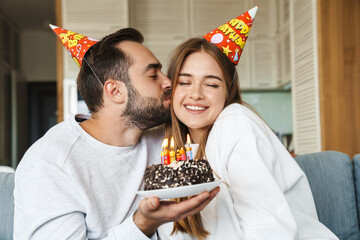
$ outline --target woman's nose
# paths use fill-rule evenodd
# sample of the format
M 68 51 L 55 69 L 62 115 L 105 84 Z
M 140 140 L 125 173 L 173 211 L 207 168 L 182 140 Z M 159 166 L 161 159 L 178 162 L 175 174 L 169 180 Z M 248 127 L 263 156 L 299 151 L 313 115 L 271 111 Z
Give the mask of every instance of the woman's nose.
M 194 85 L 193 86 L 190 91 L 190 98 L 192 98 L 194 100 L 203 99 L 204 97 L 203 91 L 202 90 L 200 86 Z

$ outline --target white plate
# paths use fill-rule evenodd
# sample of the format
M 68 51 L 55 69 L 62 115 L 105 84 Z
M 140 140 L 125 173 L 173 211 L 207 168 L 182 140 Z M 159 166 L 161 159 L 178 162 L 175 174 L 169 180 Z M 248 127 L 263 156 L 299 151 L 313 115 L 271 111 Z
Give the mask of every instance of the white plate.
M 221 184 L 222 180 L 216 180 L 213 182 L 205 183 L 192 185 L 190 186 L 183 186 L 174 188 L 162 189 L 154 190 L 142 191 L 138 191 L 137 194 L 144 197 L 148 197 L 155 196 L 159 198 L 160 199 L 168 199 L 184 197 L 196 195 L 201 193 L 205 191 L 210 191 Z

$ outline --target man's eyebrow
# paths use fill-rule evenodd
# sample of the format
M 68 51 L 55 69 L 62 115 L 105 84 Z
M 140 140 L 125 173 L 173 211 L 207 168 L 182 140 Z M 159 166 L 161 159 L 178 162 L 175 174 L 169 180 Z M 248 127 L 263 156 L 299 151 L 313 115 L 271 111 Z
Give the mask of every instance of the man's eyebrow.
M 153 64 L 148 64 L 145 69 L 144 72 L 145 73 L 151 69 L 161 69 L 162 67 L 163 66 L 159 63 L 151 63 Z

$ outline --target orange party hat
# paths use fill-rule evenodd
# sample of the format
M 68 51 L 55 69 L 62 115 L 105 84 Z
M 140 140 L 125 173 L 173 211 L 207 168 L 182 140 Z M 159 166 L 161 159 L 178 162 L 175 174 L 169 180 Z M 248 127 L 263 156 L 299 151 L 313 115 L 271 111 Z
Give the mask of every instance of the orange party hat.
M 78 65 L 80 67 L 81 67 L 83 58 L 88 49 L 92 46 L 98 42 L 98 40 L 90 38 L 85 36 L 65 29 L 49 24 L 52 29 L 59 38 L 66 49 L 74 60 Z
M 218 46 L 228 57 L 235 65 L 237 65 L 241 55 L 247 39 L 249 32 L 251 28 L 256 14 L 259 6 L 257 6 L 237 17 L 231 20 L 227 23 L 208 33 L 203 36 L 206 40 Z

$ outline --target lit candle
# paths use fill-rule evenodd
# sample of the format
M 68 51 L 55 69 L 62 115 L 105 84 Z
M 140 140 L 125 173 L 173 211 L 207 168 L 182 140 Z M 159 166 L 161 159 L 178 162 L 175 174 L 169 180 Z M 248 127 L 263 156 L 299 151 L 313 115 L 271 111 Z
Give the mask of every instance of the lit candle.
M 193 160 L 192 155 L 192 150 L 190 144 L 191 143 L 190 136 L 191 135 L 187 134 L 187 144 L 185 144 L 186 154 L 187 160 Z
M 181 160 L 185 161 L 186 159 L 186 155 L 185 151 L 183 147 L 181 147 L 180 152 L 181 156 Z
M 161 151 L 161 163 L 166 165 L 170 164 L 169 156 L 169 152 L 167 148 L 168 146 L 168 138 L 165 138 L 163 141 L 162 147 L 163 151 Z
M 176 162 L 174 147 L 174 139 L 172 136 L 170 143 L 170 150 L 169 154 L 170 158 L 170 163 L 174 162 L 175 160 Z

